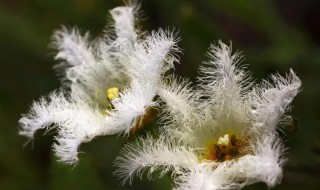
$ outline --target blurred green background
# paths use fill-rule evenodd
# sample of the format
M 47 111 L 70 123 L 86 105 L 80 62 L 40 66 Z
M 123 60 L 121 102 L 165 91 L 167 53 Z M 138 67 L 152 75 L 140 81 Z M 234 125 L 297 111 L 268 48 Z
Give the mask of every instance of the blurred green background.
M 320 0 L 314 0 L 219 0 L 141 0 L 142 8 L 147 19 L 140 23 L 143 29 L 148 31 L 162 27 L 176 27 L 182 39 L 179 45 L 183 50 L 181 61 L 176 70 L 179 74 L 194 79 L 199 63 L 207 59 L 205 53 L 210 43 L 220 39 L 227 43 L 232 40 L 234 50 L 241 50 L 245 57 L 245 61 L 257 82 L 276 71 L 283 74 L 293 68 L 301 79 L 303 84 L 302 90 L 293 103 L 293 108 L 290 114 L 299 119 L 297 132 L 287 132 L 286 143 L 290 148 L 287 155 L 288 159 L 282 183 L 274 188 L 281 190 L 320 189 L 320 128 L 319 124 L 320 84 Z M 116 177 L 112 175 L 114 168 L 112 163 L 125 141 L 122 137 L 99 137 L 81 147 L 80 162 L 75 168 L 57 162 L 51 150 L 53 135 L 45 136 L 37 132 L 36 141 L 22 148 L 27 139 L 18 135 L 18 121 L 22 113 L 26 113 L 32 101 L 60 87 L 52 67 L 55 63 L 52 50 L 48 48 L 52 32 L 63 24 L 70 26 L 76 25 L 84 31 L 89 30 L 93 36 L 99 35 L 106 23 L 108 10 L 124 4 L 120 0 L 0 0 L 0 164 L 0 190 L 23 189 L 132 189 L 170 189 L 171 181 L 169 177 L 148 181 L 146 176 L 142 182 L 136 177 L 132 185 L 120 186 Z M 269 189 L 263 184 L 255 184 L 244 189 Z

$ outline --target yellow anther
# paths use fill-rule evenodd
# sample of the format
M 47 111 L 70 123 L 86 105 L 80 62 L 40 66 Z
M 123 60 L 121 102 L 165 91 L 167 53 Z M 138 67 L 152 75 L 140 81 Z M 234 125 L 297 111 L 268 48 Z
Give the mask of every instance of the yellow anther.
M 110 87 L 112 88 L 108 88 L 107 91 L 107 98 L 110 100 L 112 100 L 119 97 L 119 89 L 116 87 Z
M 219 137 L 219 138 L 217 143 L 221 145 L 229 146 L 229 140 L 230 142 L 229 138 L 229 134 L 225 134 L 223 137 Z
M 209 141 L 206 148 L 200 157 L 200 160 L 210 160 L 222 162 L 228 160 L 234 159 L 239 157 L 248 153 L 251 151 L 247 148 L 249 144 L 246 138 L 240 139 L 242 138 L 237 138 L 235 134 L 226 133 L 218 138 L 218 140 L 216 139 L 212 141 Z

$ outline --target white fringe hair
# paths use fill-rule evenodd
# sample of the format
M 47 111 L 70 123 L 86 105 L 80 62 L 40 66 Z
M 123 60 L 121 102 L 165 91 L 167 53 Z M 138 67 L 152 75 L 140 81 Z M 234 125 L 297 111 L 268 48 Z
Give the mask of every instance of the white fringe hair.
M 290 124 L 292 118 L 286 114 L 290 109 L 290 104 L 300 90 L 301 81 L 291 68 L 286 77 L 277 74 L 271 75 L 270 80 L 265 80 L 258 84 L 254 83 L 245 66 L 240 65 L 242 56 L 238 53 L 232 53 L 232 48 L 220 41 L 210 46 L 208 53 L 209 60 L 203 63 L 199 70 L 199 75 L 195 84 L 186 79 L 172 75 L 166 75 L 167 71 L 174 68 L 174 62 L 180 62 L 177 55 L 180 51 L 177 45 L 178 39 L 173 31 L 161 29 L 147 33 L 139 31 L 136 26 L 139 19 L 139 6 L 129 1 L 128 5 L 111 10 L 112 24 L 107 26 L 103 35 L 93 40 L 88 33 L 81 34 L 77 28 L 68 29 L 64 27 L 54 33 L 52 46 L 58 51 L 54 58 L 60 62 L 54 67 L 61 79 L 61 88 L 33 103 L 28 113 L 23 115 L 19 121 L 21 134 L 32 140 L 39 129 L 45 129 L 47 133 L 52 130 L 57 130 L 53 149 L 60 161 L 71 165 L 78 163 L 78 150 L 81 144 L 90 141 L 97 136 L 118 134 L 129 135 L 150 107 L 156 107 L 161 111 L 158 123 L 162 125 L 157 136 L 149 134 L 142 137 L 137 137 L 136 141 L 125 145 L 114 163 L 117 168 L 114 174 L 125 182 L 131 183 L 135 174 L 141 178 L 145 171 L 150 179 L 153 172 L 160 171 L 160 177 L 167 173 L 172 174 L 175 190 L 219 190 L 240 189 L 247 185 L 263 181 L 271 188 L 282 181 L 282 168 L 286 160 L 284 154 L 286 150 L 278 133 L 284 125 Z M 115 87 L 120 90 L 116 97 L 107 99 L 106 90 Z M 218 154 L 220 145 L 230 152 L 224 152 L 224 157 Z
M 284 117 L 288 120 L 288 116 L 284 115 L 293 99 L 299 91 L 301 84 L 300 80 L 292 70 L 286 78 L 279 75 L 271 75 L 272 82 L 264 81 L 259 85 L 255 85 L 243 66 L 239 66 L 240 54 L 231 54 L 231 47 L 219 41 L 217 45 L 212 45 L 209 50 L 209 61 L 204 63 L 200 70 L 196 89 L 192 88 L 190 84 L 185 80 L 170 78 L 171 85 L 165 85 L 160 92 L 160 98 L 167 104 L 163 104 L 163 112 L 161 122 L 165 125 L 162 129 L 159 138 L 155 139 L 149 136 L 145 138 L 139 138 L 137 142 L 125 146 L 115 162 L 117 169 L 115 173 L 124 183 L 131 180 L 135 174 L 141 177 L 143 171 L 148 171 L 149 178 L 155 170 L 160 170 L 162 174 L 169 172 L 173 175 L 176 190 L 207 190 L 238 189 L 256 182 L 264 182 L 271 188 L 282 180 L 282 167 L 285 161 L 284 154 L 286 150 L 278 134 L 278 125 Z M 240 139 L 245 139 L 248 144 L 244 147 L 249 151 L 233 159 L 215 160 L 202 157 L 202 153 L 206 150 L 208 141 L 216 141 L 231 131 Z
M 104 35 L 92 41 L 88 32 L 82 36 L 77 28 L 68 29 L 64 27 L 54 33 L 52 46 L 57 50 L 56 58 L 60 63 L 54 66 L 61 78 L 62 89 L 51 94 L 33 103 L 28 114 L 24 114 L 20 120 L 20 134 L 33 139 L 35 132 L 40 129 L 50 130 L 57 128 L 58 134 L 55 138 L 56 142 L 53 146 L 55 153 L 63 163 L 74 164 L 78 161 L 78 150 L 81 143 L 86 142 L 99 135 L 128 134 L 135 125 L 137 118 L 144 115 L 147 108 L 159 104 L 154 99 L 161 83 L 161 77 L 165 72 L 174 67 L 173 62 L 178 61 L 175 53 L 179 51 L 176 44 L 178 40 L 171 31 L 159 29 L 148 34 L 138 31 L 135 26 L 138 19 L 138 5 L 130 2 L 128 6 L 118 7 L 110 11 L 113 21 L 113 26 L 108 26 Z M 108 102 L 106 98 L 106 89 L 117 86 L 120 90 L 120 97 Z

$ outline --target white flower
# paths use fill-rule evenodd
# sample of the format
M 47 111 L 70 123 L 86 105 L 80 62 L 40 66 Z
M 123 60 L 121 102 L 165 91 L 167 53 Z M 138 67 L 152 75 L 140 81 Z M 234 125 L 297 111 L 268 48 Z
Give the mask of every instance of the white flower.
M 201 75 L 198 79 L 199 84 L 197 89 L 193 90 L 187 82 L 175 80 L 165 89 L 160 90 L 160 96 L 166 104 L 164 117 L 160 120 L 166 124 L 157 139 L 151 137 L 141 138 L 134 144 L 126 145 L 115 163 L 118 168 L 115 173 L 126 182 L 131 180 L 135 173 L 141 177 L 143 171 L 148 170 L 148 175 L 157 170 L 161 170 L 162 175 L 169 172 L 174 176 L 175 189 L 184 190 L 197 190 L 240 189 L 247 185 L 258 182 L 264 182 L 271 188 L 282 180 L 282 167 L 285 160 L 283 156 L 285 149 L 277 132 L 280 124 L 285 124 L 289 122 L 290 117 L 284 115 L 293 99 L 298 92 L 301 84 L 299 79 L 292 70 L 286 78 L 276 75 L 271 75 L 272 83 L 265 81 L 255 86 L 250 77 L 239 64 L 240 58 L 238 54 L 231 55 L 231 48 L 219 41 L 219 46 L 211 46 L 209 53 L 210 61 L 205 63 L 201 70 Z
M 141 124 L 142 119 L 150 107 L 157 105 L 155 99 L 161 76 L 169 69 L 173 67 L 173 62 L 177 60 L 174 55 L 174 51 L 179 51 L 176 46 L 176 40 L 170 31 L 158 30 L 146 35 L 135 28 L 138 12 L 137 5 L 130 5 L 125 7 L 118 7 L 110 11 L 115 24 L 106 29 L 105 35 L 91 41 L 88 33 L 81 35 L 77 29 L 68 30 L 64 27 L 53 35 L 53 45 L 58 51 L 56 59 L 62 62 L 55 67 L 62 76 L 62 89 L 54 92 L 39 101 L 33 103 L 29 113 L 24 115 L 19 121 L 21 128 L 20 134 L 32 139 L 36 131 L 45 128 L 48 132 L 56 127 L 58 134 L 55 138 L 56 142 L 53 146 L 56 154 L 62 162 L 73 164 L 79 161 L 77 157 L 79 145 L 84 142 L 88 142 L 93 138 L 100 135 L 110 135 L 119 133 L 128 134 L 131 129 Z

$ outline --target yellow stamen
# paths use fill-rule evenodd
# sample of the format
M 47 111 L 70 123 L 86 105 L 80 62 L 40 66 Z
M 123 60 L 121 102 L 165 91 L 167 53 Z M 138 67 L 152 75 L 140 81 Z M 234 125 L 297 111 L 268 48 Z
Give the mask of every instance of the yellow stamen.
M 112 88 L 108 88 L 107 91 L 107 98 L 110 100 L 112 100 L 116 98 L 119 98 L 119 89 L 116 87 L 110 87 Z
M 229 144 L 229 134 L 225 134 L 223 137 L 219 137 L 217 144 L 218 142 L 218 144 L 228 146 Z
M 201 159 L 218 161 L 220 162 L 237 158 L 247 153 L 246 148 L 248 144 L 245 139 L 241 139 L 237 138 L 235 134 L 231 134 L 227 133 L 219 137 L 218 140 L 208 143 L 206 152 L 205 152 L 201 155 Z

